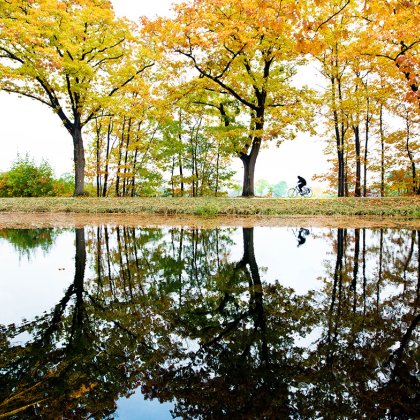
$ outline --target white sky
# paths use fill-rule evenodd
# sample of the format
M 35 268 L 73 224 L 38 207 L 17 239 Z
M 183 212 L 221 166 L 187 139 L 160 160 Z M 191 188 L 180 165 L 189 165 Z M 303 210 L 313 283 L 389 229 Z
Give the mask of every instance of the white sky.
M 38 162 L 45 158 L 51 165 L 57 177 L 66 172 L 73 172 L 73 158 L 72 139 L 57 116 L 53 114 L 47 106 L 29 99 L 0 92 L 0 171 L 8 170 L 18 153 L 23 154 L 27 152 Z M 324 142 L 320 139 L 310 139 L 305 134 L 290 142 L 285 142 L 278 148 L 271 146 L 261 151 L 257 161 L 255 180 L 265 179 L 272 183 L 282 180 L 293 186 L 296 182 L 296 176 L 301 175 L 309 181 L 314 174 L 324 171 L 326 166 L 326 159 L 323 154 Z M 112 0 L 116 14 L 135 20 L 142 15 L 150 17 L 166 15 L 170 15 L 171 4 L 181 2 L 169 0 L 138 1 L 132 0 Z M 233 166 L 238 172 L 237 179 L 242 180 L 242 168 L 240 160 L 236 159 Z M 313 187 L 317 183 L 309 182 Z

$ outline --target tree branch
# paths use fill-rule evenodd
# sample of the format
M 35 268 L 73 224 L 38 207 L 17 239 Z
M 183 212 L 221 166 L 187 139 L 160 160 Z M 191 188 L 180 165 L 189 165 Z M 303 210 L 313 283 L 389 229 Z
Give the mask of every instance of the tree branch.
M 95 53 L 102 53 L 117 46 L 126 40 L 124 39 L 126 38 L 122 38 L 114 44 L 110 46 L 104 47 L 103 49 L 95 51 L 97 52 Z M 89 54 L 96 50 L 95 46 L 94 48 L 91 49 L 91 50 L 84 53 L 83 54 L 81 58 L 83 61 L 87 54 Z M 91 59 L 87 60 L 88 63 L 94 59 L 95 58 L 95 54 Z
M 99 61 L 91 66 L 96 67 L 97 67 L 101 65 L 104 62 L 112 60 L 117 60 L 124 56 L 125 55 L 121 54 L 118 56 L 114 57 L 110 57 L 104 58 Z
M 124 82 L 120 85 L 112 89 L 108 95 L 106 96 L 111 97 L 117 92 L 132 81 L 136 76 L 152 66 L 154 66 L 154 62 L 149 64 L 145 65 L 131 76 Z M 98 111 L 101 107 L 102 106 L 99 106 L 95 108 L 85 120 L 82 125 L 86 125 L 89 121 L 93 119 Z
M 2 88 L 2 90 L 9 93 L 13 93 L 27 97 L 38 101 L 52 108 L 53 108 L 52 104 L 46 101 L 41 98 L 31 94 L 17 90 L 18 89 Z
M 326 24 L 336 16 L 340 13 L 347 7 L 350 2 L 350 0 L 347 0 L 347 1 L 337 12 L 330 16 L 327 20 L 323 22 L 316 28 L 315 32 L 319 32 L 318 31 L 322 26 Z
M 181 50 L 174 50 L 178 53 L 187 57 L 191 59 L 195 67 L 202 76 L 207 78 L 213 81 L 224 89 L 228 92 L 239 101 L 246 106 L 256 111 L 257 107 L 255 105 L 243 98 L 235 91 L 220 80 L 214 76 L 213 76 L 202 69 L 198 64 L 195 58 L 191 53 L 187 53 Z

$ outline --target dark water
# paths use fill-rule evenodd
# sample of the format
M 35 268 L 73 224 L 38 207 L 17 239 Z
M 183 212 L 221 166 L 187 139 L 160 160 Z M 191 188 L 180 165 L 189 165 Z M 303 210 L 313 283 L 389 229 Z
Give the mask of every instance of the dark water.
M 16 419 L 103 418 L 139 419 L 196 418 L 269 419 L 306 418 L 416 418 L 419 414 L 419 356 L 420 232 L 412 230 L 372 229 L 227 228 L 205 230 L 172 228 L 156 229 L 100 226 L 71 230 L 0 230 L 1 295 L 0 300 L 0 416 L 7 414 Z

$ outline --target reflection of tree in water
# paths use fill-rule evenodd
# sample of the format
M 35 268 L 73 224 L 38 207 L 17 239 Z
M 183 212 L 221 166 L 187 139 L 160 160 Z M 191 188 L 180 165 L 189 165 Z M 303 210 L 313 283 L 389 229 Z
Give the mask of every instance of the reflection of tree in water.
M 253 229 L 243 228 L 244 251 L 240 262 L 219 261 L 219 267 L 213 276 L 203 280 L 198 292 L 190 295 L 188 306 L 174 302 L 165 315 L 172 321 L 172 332 L 180 339 L 189 339 L 195 346 L 185 346 L 175 358 L 155 366 L 151 371 L 149 379 L 143 387 L 143 392 L 151 398 L 177 399 L 175 413 L 185 418 L 218 418 L 229 415 L 236 418 L 277 417 L 288 417 L 290 410 L 288 385 L 299 370 L 299 350 L 293 347 L 293 334 L 305 331 L 310 323 L 310 297 L 298 298 L 293 296 L 293 292 L 277 284 L 268 286 L 262 284 L 254 252 Z M 297 310 L 301 315 L 301 319 L 296 315 Z
M 419 309 L 420 259 L 412 257 L 417 235 L 417 256 L 419 240 L 418 232 L 377 230 L 370 231 L 355 229 L 353 233 L 346 229 L 338 229 L 334 243 L 336 251 L 336 263 L 325 277 L 325 289 L 321 295 L 323 312 L 320 324 L 323 329 L 322 335 L 308 359 L 309 365 L 312 369 L 311 380 L 298 391 L 299 410 L 304 416 L 327 411 L 332 418 L 370 415 L 375 418 L 414 418 L 419 411 L 419 381 L 417 377 L 419 352 L 417 344 L 418 338 Z
M 29 260 L 31 254 L 39 249 L 47 253 L 55 241 L 56 238 L 61 234 L 62 230 L 60 229 L 42 229 L 0 229 L 0 237 L 8 241 L 15 249 L 19 254 L 20 257 L 26 256 Z
M 73 282 L 65 292 L 63 297 L 52 311 L 18 327 L 12 326 L 2 330 L 2 349 L 0 359 L 0 414 L 6 413 L 13 414 L 18 418 L 85 418 L 91 416 L 95 418 L 103 418 L 116 410 L 115 402 L 118 397 L 132 391 L 136 386 L 139 369 L 137 358 L 145 356 L 152 351 L 139 331 L 143 331 L 145 322 L 150 322 L 148 316 L 144 316 L 133 307 L 135 302 L 130 303 L 132 319 L 128 317 L 128 311 L 120 311 L 117 304 L 110 303 L 106 306 L 106 296 L 95 294 L 88 288 L 84 279 L 86 259 L 85 236 L 84 229 L 76 229 L 75 277 Z M 23 345 L 17 344 L 12 345 L 8 340 L 24 332 L 31 334 L 32 339 Z
M 112 414 L 118 397 L 132 392 L 140 385 L 145 396 L 163 401 L 176 400 L 175 412 L 185 418 L 215 418 L 230 416 L 234 418 L 341 417 L 383 417 L 387 414 L 406 419 L 419 409 L 415 398 L 418 393 L 416 334 L 419 297 L 419 232 L 339 229 L 330 232 L 333 265 L 326 266 L 322 293 L 300 296 L 277 282 L 269 284 L 261 279 L 254 251 L 253 229 L 243 229 L 243 252 L 240 261 L 231 261 L 231 230 L 108 228 L 90 229 L 76 231 L 76 266 L 74 280 L 52 312 L 20 326 L 11 326 L 1 330 L 0 371 L 0 414 L 27 406 L 27 410 L 16 413 L 16 418 L 88 417 L 103 418 Z M 295 339 L 312 331 L 318 325 L 322 335 L 309 346 Z M 12 344 L 8 341 L 25 330 L 34 337 L 26 344 Z M 90 250 L 89 263 L 96 275 L 89 279 L 85 273 L 86 247 Z

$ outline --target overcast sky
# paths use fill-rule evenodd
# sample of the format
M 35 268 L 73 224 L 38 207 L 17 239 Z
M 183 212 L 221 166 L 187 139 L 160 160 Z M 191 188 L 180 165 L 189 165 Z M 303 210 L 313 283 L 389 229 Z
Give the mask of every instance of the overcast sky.
M 47 106 L 32 100 L 0 92 L 0 140 L 1 144 L 0 163 L 0 171 L 8 170 L 19 152 L 22 156 L 27 152 L 38 162 L 45 158 L 51 165 L 57 177 L 66 172 L 73 172 L 73 158 L 72 139 L 63 126 L 57 115 L 53 114 Z M 256 180 L 265 179 L 273 183 L 284 180 L 293 185 L 298 174 L 310 180 L 314 173 L 318 173 L 325 168 L 326 159 L 323 155 L 324 142 L 320 139 L 309 139 L 305 134 L 292 142 L 285 142 L 279 148 L 273 147 L 261 150 L 256 167 Z M 112 0 L 116 14 L 136 20 L 143 15 L 150 17 L 165 15 L 169 17 L 171 5 L 181 1 L 163 0 L 141 1 Z M 242 168 L 240 160 L 236 159 L 233 167 L 238 171 L 237 179 L 242 180 Z

